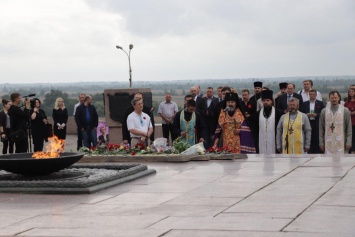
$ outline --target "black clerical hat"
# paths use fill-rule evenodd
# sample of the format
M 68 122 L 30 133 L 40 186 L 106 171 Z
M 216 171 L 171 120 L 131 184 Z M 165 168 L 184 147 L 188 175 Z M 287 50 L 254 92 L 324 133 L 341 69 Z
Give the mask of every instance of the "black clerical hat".
M 233 101 L 237 102 L 238 99 L 239 101 L 238 94 L 231 92 L 233 93 L 226 93 L 225 95 L 225 99 L 223 100 L 228 101 Z
M 261 92 L 261 98 L 264 99 L 268 99 L 272 100 L 273 98 L 273 91 L 271 90 L 264 90 L 262 91 Z
M 263 83 L 259 81 L 255 81 L 257 82 L 254 82 L 254 87 L 260 87 L 261 88 L 263 84 Z
M 281 82 L 283 83 L 279 83 L 279 87 L 281 91 L 281 89 L 286 89 L 288 84 L 287 82 Z

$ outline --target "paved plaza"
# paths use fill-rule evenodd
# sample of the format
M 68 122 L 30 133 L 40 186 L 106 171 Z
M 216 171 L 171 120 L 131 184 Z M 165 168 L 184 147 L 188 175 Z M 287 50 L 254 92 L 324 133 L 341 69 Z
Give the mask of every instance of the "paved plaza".
M 314 156 L 309 155 L 288 157 L 280 155 L 269 157 L 261 155 L 252 155 L 247 159 L 177 163 L 146 163 L 148 167 L 157 170 L 155 174 L 96 193 L 84 195 L 56 195 L 0 193 L 0 236 L 141 236 L 148 237 L 165 236 L 169 237 L 176 236 L 230 237 L 239 236 L 252 237 L 355 236 L 355 164 L 355 156 L 346 155 L 342 157 Z M 68 147 L 75 147 L 74 136 L 70 136 Z

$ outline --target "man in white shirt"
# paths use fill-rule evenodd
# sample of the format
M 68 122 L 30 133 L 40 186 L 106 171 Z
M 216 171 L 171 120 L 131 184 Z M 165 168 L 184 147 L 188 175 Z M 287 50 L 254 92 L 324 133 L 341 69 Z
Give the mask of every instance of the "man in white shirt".
M 304 80 L 303 83 L 304 89 L 298 92 L 298 95 L 299 93 L 302 97 L 304 103 L 305 102 L 309 100 L 310 100 L 309 93 L 311 89 L 312 91 L 313 85 L 313 81 L 308 79 L 309 80 Z M 316 100 L 318 100 L 322 101 L 322 97 L 320 92 L 318 90 L 317 93 Z
M 172 97 L 170 93 L 166 93 L 165 97 L 165 101 L 161 102 L 159 106 L 158 113 L 161 116 L 162 120 L 162 125 L 163 137 L 168 139 L 167 140 L 168 144 L 169 142 L 169 132 L 171 135 L 171 139 L 172 141 L 176 139 L 177 137 L 173 131 L 173 129 L 172 125 L 175 115 L 178 111 L 178 107 L 176 103 L 172 101 Z
M 75 114 L 77 109 L 80 105 L 84 103 L 84 100 L 86 96 L 85 94 L 81 93 L 78 98 L 79 100 L 80 101 L 76 104 L 74 106 L 73 116 L 75 117 Z M 77 150 L 79 150 L 82 146 L 82 134 L 81 130 L 77 127 Z
M 127 127 L 130 133 L 131 139 L 131 147 L 134 147 L 137 143 L 146 144 L 146 143 L 152 134 L 153 132 L 153 128 L 149 115 L 143 112 L 143 100 L 140 98 L 134 98 L 131 103 L 134 108 L 134 110 L 127 118 Z

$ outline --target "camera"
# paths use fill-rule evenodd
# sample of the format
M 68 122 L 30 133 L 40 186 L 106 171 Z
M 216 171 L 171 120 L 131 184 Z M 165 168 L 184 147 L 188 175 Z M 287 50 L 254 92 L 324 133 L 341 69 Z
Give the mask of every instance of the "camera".
M 29 97 L 33 97 L 37 95 L 35 94 L 28 94 L 30 95 L 23 96 L 23 97 L 26 102 L 29 98 Z

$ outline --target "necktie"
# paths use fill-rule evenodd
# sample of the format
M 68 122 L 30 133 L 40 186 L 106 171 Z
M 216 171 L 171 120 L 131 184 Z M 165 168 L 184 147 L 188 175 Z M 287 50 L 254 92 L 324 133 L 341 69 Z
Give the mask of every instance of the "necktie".
M 288 102 L 291 98 L 291 95 L 288 95 Z

